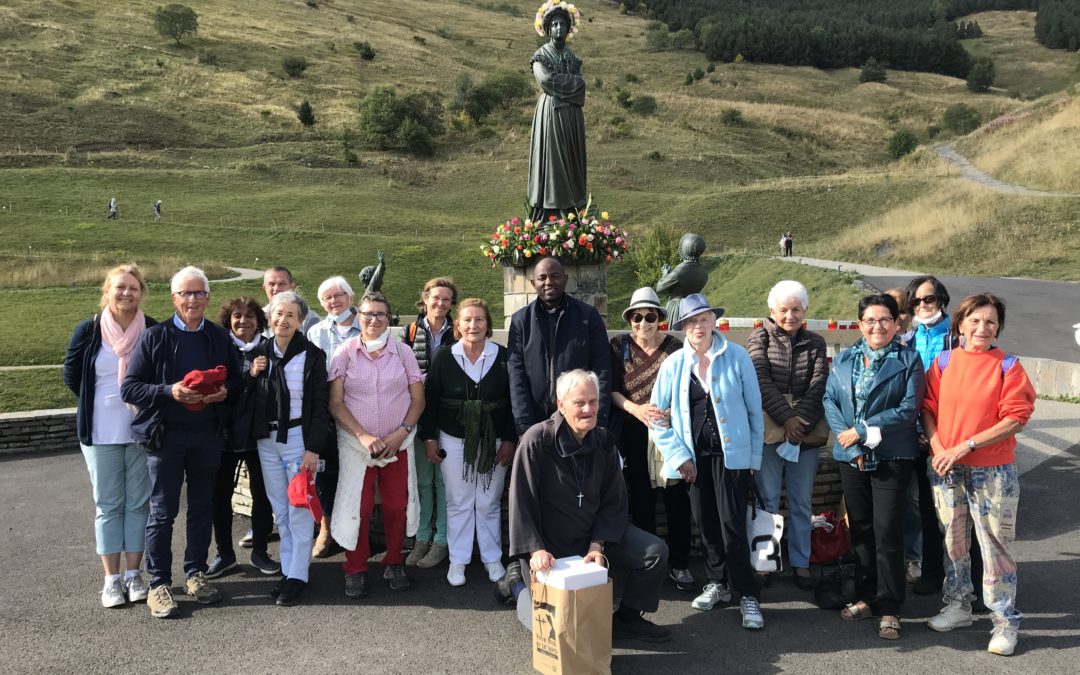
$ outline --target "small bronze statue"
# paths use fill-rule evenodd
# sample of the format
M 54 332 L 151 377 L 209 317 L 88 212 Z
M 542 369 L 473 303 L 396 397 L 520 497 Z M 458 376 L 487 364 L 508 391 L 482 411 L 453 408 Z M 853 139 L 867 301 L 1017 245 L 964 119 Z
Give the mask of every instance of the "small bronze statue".
M 377 291 L 381 290 L 385 269 L 385 256 L 384 251 L 377 251 L 378 262 L 377 266 L 367 266 L 362 269 L 358 275 L 361 282 L 365 284 L 365 293 Z
M 700 260 L 706 249 L 706 241 L 700 236 L 693 233 L 685 233 L 680 240 L 678 251 L 681 261 L 674 269 L 665 264 L 661 270 L 661 278 L 656 287 L 657 292 L 668 295 L 670 299 L 666 306 L 669 324 L 673 324 L 679 320 L 679 304 L 684 297 L 696 293 L 701 293 L 708 280 L 708 272 Z
M 577 31 L 580 14 L 573 5 L 555 0 L 547 0 L 537 14 L 535 26 L 538 33 L 549 36 L 550 40 L 536 51 L 530 60 L 530 68 L 541 90 L 535 109 L 532 128 L 527 195 L 531 221 L 546 223 L 548 216 L 583 209 L 589 201 L 586 186 L 586 141 L 583 109 L 586 87 L 581 61 L 566 45 L 568 38 Z

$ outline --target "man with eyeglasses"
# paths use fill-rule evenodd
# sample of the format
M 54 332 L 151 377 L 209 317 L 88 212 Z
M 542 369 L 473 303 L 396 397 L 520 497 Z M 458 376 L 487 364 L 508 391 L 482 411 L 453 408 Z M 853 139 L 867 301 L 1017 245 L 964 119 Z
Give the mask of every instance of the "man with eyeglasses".
M 606 427 L 611 397 L 611 359 L 605 324 L 596 308 L 566 294 L 567 274 L 558 259 L 550 257 L 541 260 L 534 269 L 532 282 L 538 298 L 512 316 L 507 345 L 512 408 L 518 433 L 523 433 L 535 424 L 548 418 L 556 409 L 555 386 L 558 376 L 575 368 L 596 373 L 600 384 L 600 406 L 598 424 Z
M 268 304 L 262 309 L 268 313 L 270 299 L 276 294 L 286 291 L 295 291 L 297 286 L 289 269 L 283 266 L 275 266 L 265 270 L 262 286 L 267 298 Z M 306 335 L 308 331 L 322 320 L 305 302 L 301 308 L 304 318 L 300 331 Z M 273 337 L 268 327 L 264 332 L 267 338 Z
M 216 405 L 240 391 L 242 374 L 238 356 L 224 328 L 203 317 L 209 302 L 209 282 L 201 269 L 188 266 L 176 273 L 170 282 L 175 315 L 145 331 L 132 354 L 121 389 L 123 402 L 139 407 L 131 426 L 136 442 L 147 449 L 152 495 L 146 534 L 146 559 L 151 588 L 147 603 L 154 618 L 172 618 L 181 612 L 171 593 L 173 523 L 179 511 L 181 490 L 186 477 L 187 489 L 186 545 L 183 564 L 186 592 L 202 604 L 213 604 L 225 596 L 206 581 L 207 557 L 212 533 L 213 489 L 221 458 L 222 440 L 228 417 L 225 406 Z M 224 382 L 214 389 L 209 371 L 224 366 Z M 194 383 L 209 380 L 209 387 Z

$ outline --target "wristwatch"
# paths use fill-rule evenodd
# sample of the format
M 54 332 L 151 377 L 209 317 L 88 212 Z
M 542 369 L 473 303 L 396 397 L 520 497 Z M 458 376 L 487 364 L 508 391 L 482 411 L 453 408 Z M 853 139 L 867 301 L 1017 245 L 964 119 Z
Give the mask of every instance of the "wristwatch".
M 413 431 L 414 427 L 414 426 L 409 424 L 405 422 L 402 422 L 399 426 L 399 428 L 401 428 L 405 429 L 407 433 L 411 433 Z
M 976 443 L 973 439 L 969 439 L 967 442 L 967 446 L 970 452 L 974 452 L 977 448 L 977 444 Z

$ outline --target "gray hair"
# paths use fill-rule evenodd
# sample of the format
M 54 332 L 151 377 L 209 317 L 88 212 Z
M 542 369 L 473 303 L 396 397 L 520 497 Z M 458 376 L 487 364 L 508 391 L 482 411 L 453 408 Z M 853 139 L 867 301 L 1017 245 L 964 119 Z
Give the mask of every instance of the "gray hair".
M 173 275 L 170 284 L 170 291 L 174 293 L 178 292 L 184 281 L 193 278 L 201 280 L 205 291 L 209 294 L 209 281 L 204 271 L 199 268 L 190 265 L 183 268 Z
M 799 301 L 804 311 L 808 308 L 809 301 L 807 290 L 804 285 L 797 281 L 791 280 L 783 280 L 774 285 L 768 296 L 768 306 L 770 310 L 775 309 L 782 303 L 787 300 L 792 299 Z
M 600 392 L 600 383 L 597 375 L 593 372 L 582 369 L 576 369 L 562 373 L 557 379 L 556 386 L 556 396 L 558 400 L 564 400 L 570 390 L 584 382 L 588 382 L 592 384 L 598 396 Z
M 284 304 L 293 304 L 297 305 L 299 314 L 298 318 L 302 324 L 308 313 L 309 309 L 307 304 L 297 291 L 290 290 L 281 292 L 275 295 L 270 299 L 265 313 L 268 320 L 273 313 L 277 306 Z
M 350 285 L 343 276 L 333 276 L 323 281 L 319 286 L 317 292 L 317 298 L 322 301 L 325 292 L 335 288 L 339 289 L 345 293 L 351 298 L 356 297 Z

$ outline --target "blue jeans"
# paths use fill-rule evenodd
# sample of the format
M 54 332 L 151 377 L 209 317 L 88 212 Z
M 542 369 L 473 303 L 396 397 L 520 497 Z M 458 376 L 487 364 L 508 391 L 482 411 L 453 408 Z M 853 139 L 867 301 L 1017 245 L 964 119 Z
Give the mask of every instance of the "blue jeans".
M 799 452 L 799 462 L 789 462 L 778 455 L 777 450 L 781 443 L 764 444 L 761 467 L 755 474 L 755 481 L 766 510 L 777 514 L 779 507 L 782 480 L 786 477 L 788 518 L 787 523 L 789 565 L 798 568 L 809 568 L 812 507 L 812 494 L 819 458 L 817 449 L 809 449 Z
M 95 525 L 96 551 L 99 556 L 123 552 L 143 552 L 144 546 L 150 496 L 150 480 L 145 451 L 133 444 L 80 445 L 91 479 L 96 510 Z
M 173 523 L 179 512 L 181 490 L 186 476 L 187 488 L 186 542 L 183 566 L 186 578 L 207 570 L 207 556 L 212 534 L 213 492 L 217 472 L 221 459 L 222 443 L 215 430 L 185 430 L 166 432 L 160 451 L 148 454 L 151 489 L 150 515 L 146 526 L 146 565 L 151 587 L 172 584 L 172 545 Z

